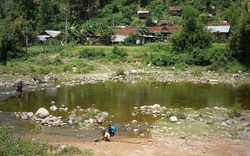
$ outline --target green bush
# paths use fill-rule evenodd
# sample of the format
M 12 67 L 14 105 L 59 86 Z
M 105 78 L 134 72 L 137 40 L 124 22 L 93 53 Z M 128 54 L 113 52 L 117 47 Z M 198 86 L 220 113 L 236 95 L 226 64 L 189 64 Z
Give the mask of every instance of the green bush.
M 234 104 L 231 109 L 228 113 L 229 117 L 233 118 L 234 117 L 240 117 L 241 115 L 242 110 L 241 105 L 241 104 L 237 102 L 239 100 L 237 99 L 236 99 Z
M 193 65 L 203 66 L 210 65 L 211 63 L 211 55 L 212 49 L 205 49 L 195 48 L 190 52 L 189 53 L 189 57 L 190 59 L 188 64 Z
M 127 52 L 123 49 L 118 48 L 118 47 L 119 46 L 115 45 L 110 56 L 110 59 L 114 59 L 125 60 L 126 58 L 126 56 L 128 56 Z
M 66 147 L 62 149 L 59 153 L 55 154 L 56 156 L 71 155 L 80 155 L 84 152 L 82 151 L 78 148 L 73 146 L 66 146 Z M 92 151 L 90 150 L 87 151 L 87 149 L 84 155 L 90 155 L 88 156 L 92 155 Z
M 80 54 L 79 58 L 84 58 L 92 60 L 94 59 L 98 59 L 106 57 L 106 55 L 103 51 L 94 49 L 92 49 L 86 48 L 88 49 L 83 49 L 83 50 L 79 52 L 79 56 Z
M 42 124 L 40 123 L 36 123 L 35 126 L 31 131 L 32 132 L 37 133 L 41 133 L 42 128 Z
M 4 156 L 17 155 L 48 155 L 47 150 L 48 152 L 49 147 L 47 143 L 43 143 L 34 141 L 26 141 L 15 138 L 14 133 L 11 129 L 10 129 L 8 124 L 4 124 L 0 129 L 0 155 Z
M 188 54 L 180 54 L 176 55 L 168 53 L 155 53 L 157 54 L 152 54 L 148 56 L 144 56 L 146 57 L 145 59 L 147 63 L 151 62 L 153 64 L 151 65 L 160 66 L 172 66 L 178 64 L 185 65 L 189 61 L 189 57 Z
M 222 48 L 216 49 L 218 48 L 214 49 L 213 50 L 211 53 L 211 59 L 210 57 L 211 64 L 210 69 L 213 70 L 221 70 L 226 68 L 229 62 L 233 61 L 231 52 L 225 49 L 220 49 Z
M 164 43 L 149 43 L 142 46 L 148 48 L 150 52 L 166 52 L 164 53 L 168 52 L 171 52 L 172 49 L 170 44 Z

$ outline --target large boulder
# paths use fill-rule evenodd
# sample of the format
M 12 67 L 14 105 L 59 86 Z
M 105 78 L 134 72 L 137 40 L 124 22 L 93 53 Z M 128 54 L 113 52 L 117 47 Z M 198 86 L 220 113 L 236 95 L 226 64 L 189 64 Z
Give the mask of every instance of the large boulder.
M 49 116 L 50 115 L 47 109 L 43 108 L 39 108 L 35 114 L 34 116 L 38 118 L 45 118 Z

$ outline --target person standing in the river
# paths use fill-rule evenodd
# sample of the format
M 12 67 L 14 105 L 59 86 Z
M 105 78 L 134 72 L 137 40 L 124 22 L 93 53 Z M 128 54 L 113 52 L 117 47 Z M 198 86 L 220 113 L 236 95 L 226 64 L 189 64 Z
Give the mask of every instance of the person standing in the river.
M 23 89 L 22 91 L 23 83 L 22 81 L 19 81 L 17 84 L 16 92 L 21 93 L 22 93 Z

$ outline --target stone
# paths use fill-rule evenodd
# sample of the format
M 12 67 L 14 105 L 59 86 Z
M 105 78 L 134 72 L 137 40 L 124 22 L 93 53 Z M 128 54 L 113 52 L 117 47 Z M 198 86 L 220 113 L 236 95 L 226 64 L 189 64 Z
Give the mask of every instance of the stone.
M 223 121 L 221 124 L 223 126 L 228 126 L 228 124 L 227 123 Z
M 137 120 L 135 120 L 131 121 L 132 124 L 136 124 L 137 122 Z
M 176 116 L 171 116 L 170 119 L 171 122 L 177 122 L 178 120 Z
M 27 115 L 30 119 L 34 114 L 33 112 L 28 112 Z
M 50 108 L 50 110 L 55 111 L 57 110 L 57 107 L 54 105 L 53 104 Z
M 49 116 L 50 115 L 47 109 L 43 108 L 39 108 L 35 114 L 34 116 L 40 118 L 45 118 Z

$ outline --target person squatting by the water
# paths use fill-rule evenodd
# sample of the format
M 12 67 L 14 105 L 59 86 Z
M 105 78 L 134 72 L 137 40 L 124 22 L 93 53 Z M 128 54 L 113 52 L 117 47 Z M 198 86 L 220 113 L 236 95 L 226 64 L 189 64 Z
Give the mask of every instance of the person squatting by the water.
M 117 130 L 115 126 L 111 126 L 110 123 L 107 127 L 107 131 L 110 135 L 111 136 L 113 137 L 114 135 L 115 137 L 116 131 Z

